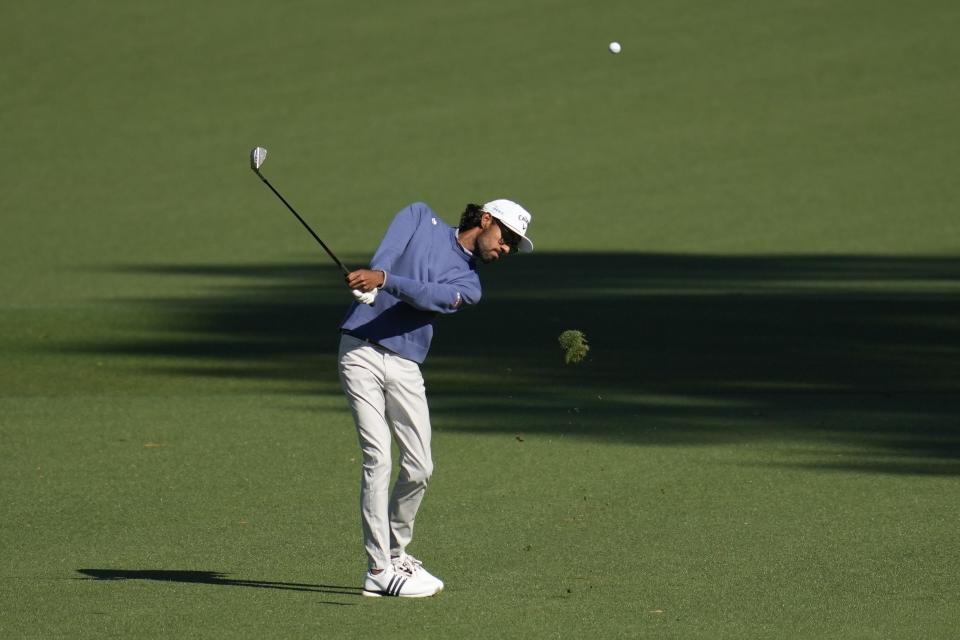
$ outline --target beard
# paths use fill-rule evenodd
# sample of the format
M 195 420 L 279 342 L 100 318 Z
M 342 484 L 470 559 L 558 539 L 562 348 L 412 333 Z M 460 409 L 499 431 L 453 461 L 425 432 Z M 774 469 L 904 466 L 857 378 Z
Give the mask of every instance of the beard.
M 495 252 L 491 251 L 492 252 L 481 253 L 480 259 L 483 264 L 489 264 L 498 260 L 500 255 Z
M 500 240 L 499 235 L 495 235 L 489 230 L 481 234 L 478 238 L 474 253 L 477 255 L 481 263 L 485 264 L 489 264 L 496 261 L 501 257 L 499 249 L 500 247 Z

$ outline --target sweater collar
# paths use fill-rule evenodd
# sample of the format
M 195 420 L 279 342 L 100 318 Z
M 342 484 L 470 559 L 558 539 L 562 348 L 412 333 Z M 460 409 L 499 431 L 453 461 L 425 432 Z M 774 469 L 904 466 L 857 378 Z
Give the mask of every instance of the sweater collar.
M 458 238 L 459 234 L 459 230 L 455 227 L 451 227 L 452 234 L 451 235 L 453 243 L 455 247 L 464 258 L 469 261 L 472 261 L 474 257 L 472 252 L 471 252 L 461 245 Z

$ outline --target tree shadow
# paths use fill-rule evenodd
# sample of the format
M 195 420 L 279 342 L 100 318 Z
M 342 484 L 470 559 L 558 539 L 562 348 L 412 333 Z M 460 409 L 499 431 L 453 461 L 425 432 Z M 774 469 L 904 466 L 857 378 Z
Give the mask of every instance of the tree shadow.
M 566 435 L 654 445 L 673 445 L 800 438 L 856 447 L 863 459 L 851 456 L 837 469 L 960 475 L 960 259 L 949 257 L 831 256 L 734 256 L 574 253 L 534 253 L 483 267 L 484 298 L 479 306 L 437 319 L 434 346 L 424 369 L 437 428 L 488 433 Z M 128 300 L 156 320 L 151 332 L 68 346 L 76 352 L 131 356 L 144 367 L 176 376 L 206 376 L 274 381 L 295 391 L 311 380 L 310 393 L 340 393 L 336 373 L 337 326 L 350 300 L 336 271 L 320 264 L 220 266 L 136 265 L 117 267 L 111 273 L 211 282 L 210 296 Z M 569 328 L 584 330 L 591 344 L 590 356 L 580 365 L 564 365 L 556 336 Z
M 86 577 L 80 579 L 107 581 L 142 580 L 223 586 L 243 587 L 317 593 L 333 595 L 361 596 L 361 589 L 341 586 L 237 579 L 230 578 L 224 573 L 208 571 L 186 570 L 79 569 L 76 571 Z M 327 601 L 323 604 L 347 606 L 355 606 L 349 603 Z

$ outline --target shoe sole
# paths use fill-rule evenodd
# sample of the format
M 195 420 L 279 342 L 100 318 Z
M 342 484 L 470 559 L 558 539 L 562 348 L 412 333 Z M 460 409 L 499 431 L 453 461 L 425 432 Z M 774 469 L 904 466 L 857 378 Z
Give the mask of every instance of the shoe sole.
M 435 596 L 442 592 L 443 587 L 441 587 L 432 593 L 416 594 L 394 596 L 392 597 L 410 598 L 423 598 Z M 366 597 L 391 597 L 388 593 L 381 591 L 371 591 L 364 589 L 361 594 Z

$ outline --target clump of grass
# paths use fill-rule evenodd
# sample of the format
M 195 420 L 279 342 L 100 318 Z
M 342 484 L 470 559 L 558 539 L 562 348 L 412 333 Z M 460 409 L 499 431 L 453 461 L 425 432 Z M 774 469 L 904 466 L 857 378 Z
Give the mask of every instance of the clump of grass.
M 565 364 L 577 363 L 581 362 L 589 351 L 589 347 L 585 335 L 580 330 L 566 330 L 560 334 L 558 340 L 561 347 L 564 351 Z

